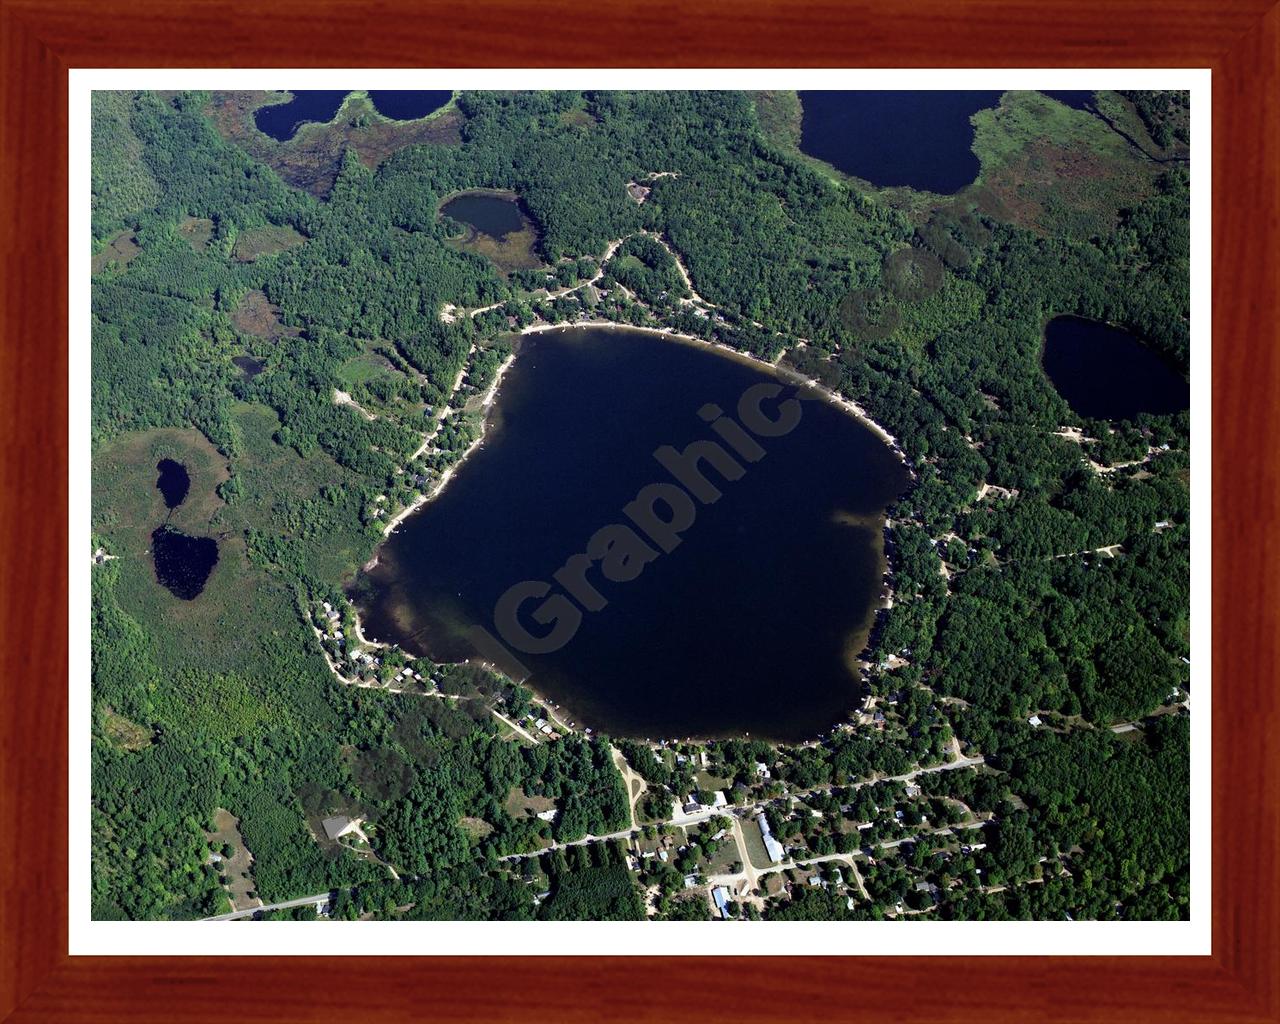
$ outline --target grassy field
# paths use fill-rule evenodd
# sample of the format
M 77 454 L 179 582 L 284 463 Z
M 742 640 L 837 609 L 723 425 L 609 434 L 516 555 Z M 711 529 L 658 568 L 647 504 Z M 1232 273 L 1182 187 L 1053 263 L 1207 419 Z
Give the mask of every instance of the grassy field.
M 242 262 L 253 262 L 262 257 L 293 248 L 305 243 L 306 238 L 291 227 L 271 225 L 242 232 L 236 239 L 233 254 L 236 259 Z
M 770 867 L 772 863 L 765 848 L 757 821 L 753 818 L 741 822 L 741 829 L 747 854 L 752 866 L 758 870 Z
M 397 376 L 399 372 L 384 355 L 374 352 L 365 352 L 348 360 L 339 367 L 337 373 L 338 378 L 348 389 L 381 377 Z
M 244 294 L 231 316 L 232 325 L 242 334 L 273 340 L 283 337 L 294 337 L 300 334 L 299 329 L 282 325 L 279 316 L 279 310 L 268 301 L 265 294 L 259 290 L 251 290 Z
M 93 567 L 101 652 L 115 660 L 93 679 L 101 745 L 129 762 L 108 765 L 117 779 L 128 772 L 144 778 L 175 764 L 195 775 L 210 792 L 190 797 L 191 784 L 178 775 L 171 785 L 151 784 L 153 831 L 164 828 L 179 872 L 199 872 L 203 853 L 186 847 L 182 822 L 194 822 L 188 801 L 231 809 L 255 858 L 253 877 L 267 902 L 378 868 L 326 852 L 308 832 L 299 795 L 305 790 L 334 792 L 341 771 L 333 690 L 337 688 L 304 619 L 298 580 L 252 549 L 253 530 L 275 540 L 280 552 L 302 550 L 326 579 L 339 579 L 374 543 L 351 529 L 353 496 L 348 474 L 318 452 L 305 459 L 271 439 L 279 423 L 272 410 L 240 403 L 231 410 L 239 454 L 226 459 L 196 430 L 161 429 L 125 434 L 99 447 L 94 459 L 93 536 L 115 558 Z M 188 534 L 217 538 L 220 557 L 203 591 L 193 600 L 181 600 L 157 583 L 149 549 L 151 531 L 167 520 Z M 167 456 L 185 464 L 192 482 L 186 500 L 170 513 L 156 488 L 156 461 Z M 308 531 L 291 525 L 308 506 L 334 510 L 331 522 L 312 515 Z M 295 762 L 280 758 L 284 749 L 310 751 Z M 190 916 L 180 905 L 153 913 Z M 233 487 L 236 499 L 226 503 L 218 488 Z
M 280 427 L 278 415 L 269 407 L 239 402 L 232 406 L 232 421 L 242 444 L 242 455 L 233 463 L 242 495 L 227 513 L 225 521 L 241 528 L 258 529 L 287 535 L 287 543 L 305 558 L 305 563 L 318 578 L 335 582 L 343 580 L 352 569 L 368 559 L 378 535 L 357 527 L 361 479 L 318 450 L 303 458 L 292 448 L 277 444 L 272 437 Z M 304 510 L 309 520 L 327 519 L 327 528 L 301 527 Z
M 144 749 L 152 743 L 154 735 L 151 730 L 119 714 L 107 705 L 101 708 L 101 722 L 103 731 L 109 741 L 122 750 L 133 751 Z
M 470 816 L 463 816 L 459 821 L 459 827 L 472 841 L 479 841 L 494 831 L 493 825 L 481 818 Z
M 738 848 L 731 835 L 725 837 L 717 851 L 706 863 L 703 869 L 706 875 L 710 875 L 728 873 L 733 865 L 739 860 Z
M 95 457 L 93 480 L 93 519 L 95 534 L 108 535 L 118 543 L 107 548 L 111 553 L 129 557 L 147 550 L 151 531 L 168 517 L 171 524 L 190 533 L 205 529 L 223 505 L 216 488 L 228 478 L 227 461 L 197 429 L 162 428 L 125 435 L 105 446 Z M 158 461 L 167 458 L 183 463 L 190 477 L 190 487 L 184 503 L 170 513 L 156 484 Z
M 110 241 L 92 257 L 91 272 L 96 275 L 111 267 L 123 268 L 142 252 L 131 230 L 125 230 Z
M 221 875 L 227 879 L 225 886 L 233 909 L 242 910 L 259 905 L 259 901 L 247 894 L 256 891 L 256 884 L 253 878 L 253 858 L 240 833 L 238 820 L 230 811 L 219 807 L 214 813 L 213 830 L 205 832 L 205 837 L 210 845 L 223 859 L 218 865 Z M 226 857 L 224 849 L 228 845 L 233 852 L 230 858 Z
M 1058 233 L 1081 238 L 1107 233 L 1115 227 L 1119 212 L 1150 193 L 1160 166 L 1145 158 L 1094 114 L 1069 107 L 1037 92 L 1006 92 L 999 107 L 978 112 L 973 118 L 975 128 L 974 151 L 982 165 L 978 181 L 964 192 L 987 215 L 1043 233 Z
M 204 252 L 212 236 L 214 227 L 213 221 L 207 218 L 199 218 L 188 216 L 179 223 L 178 230 L 196 253 Z
M 1138 147 L 1147 153 L 1159 158 L 1184 158 L 1189 156 L 1189 145 L 1175 137 L 1170 139 L 1168 145 L 1163 147 L 1153 139 L 1131 101 L 1117 92 L 1104 91 L 1098 93 L 1096 100 L 1099 110 L 1114 122 L 1117 128 L 1130 136 Z M 1170 127 L 1189 134 L 1189 109 L 1178 109 L 1171 119 Z
M 1113 230 L 1120 210 L 1148 193 L 1159 168 L 1092 113 L 1072 109 L 1038 92 L 1006 92 L 999 107 L 981 111 L 974 116 L 975 134 L 973 149 L 982 164 L 978 181 L 957 193 L 958 201 L 989 216 L 1046 234 L 1059 233 L 1081 238 Z M 939 197 L 902 188 L 879 189 L 799 150 L 803 110 L 795 91 L 752 93 L 761 132 L 770 143 L 802 160 L 833 182 L 867 195 L 877 195 L 911 216 L 923 219 L 942 202 Z M 1151 154 L 1162 155 L 1128 102 L 1115 94 L 1101 93 L 1098 104 Z M 903 342 L 914 344 L 916 330 L 902 333 Z
M 555 808 L 555 800 L 542 796 L 530 796 L 524 793 L 521 787 L 512 787 L 504 804 L 506 812 L 512 817 L 518 819 L 531 817 Z
M 343 487 L 349 480 L 336 464 L 321 455 L 306 460 L 269 439 L 278 424 L 274 412 L 259 406 L 237 405 L 232 413 L 248 454 L 233 461 L 244 499 L 227 506 L 217 491 L 230 477 L 227 460 L 195 430 L 162 429 L 127 435 L 100 449 L 94 463 L 93 532 L 118 559 L 116 595 L 122 610 L 153 636 L 169 639 L 155 645 L 155 658 L 165 684 L 152 695 L 156 710 L 171 722 L 200 721 L 203 728 L 227 736 L 241 735 L 286 711 L 267 651 L 289 644 L 307 661 L 325 678 L 322 658 L 308 641 L 292 587 L 248 559 L 245 529 L 279 529 L 274 520 L 287 514 L 291 503 L 314 499 L 321 486 Z M 216 537 L 220 557 L 202 593 L 192 602 L 176 598 L 156 582 L 150 556 L 150 532 L 164 521 L 190 535 Z M 327 566 L 337 577 L 364 553 L 363 539 L 332 531 L 323 537 L 303 539 L 318 565 Z M 156 487 L 155 464 L 161 458 L 173 458 L 186 466 L 191 482 L 186 501 L 170 512 Z
M 469 252 L 488 259 L 501 274 L 505 276 L 516 270 L 527 270 L 543 267 L 544 263 L 538 251 L 539 233 L 530 221 L 522 217 L 524 225 L 519 231 L 511 231 L 500 239 L 470 228 L 460 238 L 448 240 L 448 244 L 461 251 Z

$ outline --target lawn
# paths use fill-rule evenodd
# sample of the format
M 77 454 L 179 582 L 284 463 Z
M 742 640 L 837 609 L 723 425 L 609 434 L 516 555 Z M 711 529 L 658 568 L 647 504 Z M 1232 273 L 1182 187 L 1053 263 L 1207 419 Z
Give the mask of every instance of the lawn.
M 218 866 L 222 875 L 227 878 L 226 887 L 234 910 L 242 910 L 257 906 L 261 902 L 247 894 L 257 890 L 253 877 L 253 858 L 240 833 L 238 819 L 226 809 L 218 808 L 214 814 L 213 831 L 205 831 L 205 837 L 215 852 L 224 858 Z M 234 852 L 230 858 L 225 858 L 223 851 L 224 844 L 230 846 Z
M 338 368 L 337 375 L 347 390 L 374 379 L 399 375 L 398 371 L 385 356 L 375 352 L 364 352 L 346 361 Z
M 511 788 L 504 806 L 506 811 L 512 818 L 519 819 L 531 817 L 552 809 L 556 807 L 555 800 L 542 796 L 528 796 L 518 785 Z
M 725 837 L 716 853 L 706 861 L 703 867 L 704 874 L 708 876 L 718 874 L 725 874 L 730 872 L 733 865 L 739 861 L 739 854 L 737 845 L 731 833 Z
M 764 846 L 763 840 L 755 818 L 741 820 L 741 829 L 747 854 L 752 866 L 757 869 L 762 869 L 770 867 L 772 863 Z

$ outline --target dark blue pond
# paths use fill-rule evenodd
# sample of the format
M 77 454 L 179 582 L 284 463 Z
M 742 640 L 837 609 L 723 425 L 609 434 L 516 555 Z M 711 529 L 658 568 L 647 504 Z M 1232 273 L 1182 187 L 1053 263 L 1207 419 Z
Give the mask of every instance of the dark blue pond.
M 153 560 L 157 580 L 179 599 L 192 600 L 200 594 L 218 560 L 218 544 L 214 538 L 189 536 L 166 525 L 158 528 L 151 535 Z
M 825 161 L 844 172 L 882 187 L 905 186 L 941 194 L 953 193 L 976 180 L 980 165 L 971 148 L 974 134 L 969 118 L 977 111 L 998 105 L 1001 91 L 803 91 L 799 93 L 803 110 L 801 147 L 804 152 Z
M 519 201 L 509 196 L 490 193 L 466 193 L 452 198 L 441 207 L 442 214 L 479 232 L 500 240 L 505 239 L 508 234 L 522 230 L 527 222 L 521 211 Z
M 424 117 L 445 105 L 453 95 L 451 90 L 413 90 L 383 91 L 369 91 L 369 96 L 376 110 L 385 117 L 397 120 L 412 120 Z
M 292 138 L 300 125 L 306 122 L 326 123 L 334 118 L 349 91 L 303 90 L 291 90 L 293 99 L 287 102 L 261 107 L 255 111 L 255 123 L 260 131 L 279 141 L 286 141 Z
M 189 489 L 189 475 L 184 465 L 174 460 L 166 458 L 157 463 L 158 478 L 155 486 L 161 491 L 166 505 L 169 509 L 176 508 L 184 501 Z
M 1142 413 L 1157 415 L 1173 414 L 1189 408 L 1190 394 L 1187 379 L 1170 361 L 1129 332 L 1107 324 L 1074 316 L 1059 316 L 1046 325 L 1043 365 L 1052 383 L 1074 412 L 1083 417 L 1112 420 L 1131 419 Z

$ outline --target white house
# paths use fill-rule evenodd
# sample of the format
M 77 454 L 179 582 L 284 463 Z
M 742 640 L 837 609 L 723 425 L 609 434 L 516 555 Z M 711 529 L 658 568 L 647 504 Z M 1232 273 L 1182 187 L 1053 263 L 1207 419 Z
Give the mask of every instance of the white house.
M 785 851 L 781 844 L 772 834 L 766 817 L 762 812 L 757 819 L 767 853 L 773 863 L 779 863 L 785 859 Z
M 717 886 L 712 891 L 712 898 L 718 912 L 722 919 L 729 919 L 728 900 L 728 890 L 722 886 Z

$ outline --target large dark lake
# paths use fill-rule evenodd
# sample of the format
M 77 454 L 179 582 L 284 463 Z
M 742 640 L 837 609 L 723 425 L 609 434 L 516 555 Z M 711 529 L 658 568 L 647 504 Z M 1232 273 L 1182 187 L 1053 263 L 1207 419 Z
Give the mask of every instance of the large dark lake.
M 349 91 L 303 90 L 292 90 L 292 100 L 259 108 L 255 112 L 255 122 L 259 130 L 278 141 L 286 141 L 292 138 L 301 124 L 307 122 L 327 123 L 336 115 Z
M 1054 386 L 1072 409 L 1080 416 L 1101 419 L 1130 419 L 1142 413 L 1161 415 L 1175 413 L 1189 408 L 1190 395 L 1188 380 L 1167 358 L 1127 331 L 1107 324 L 1075 316 L 1059 316 L 1049 321 L 1045 330 L 1043 366 Z
M 492 193 L 464 193 L 449 200 L 441 206 L 440 213 L 494 238 L 501 239 L 510 233 L 521 231 L 527 222 L 520 208 L 519 201 L 509 196 Z
M 451 90 L 408 90 L 394 91 L 369 91 L 369 96 L 376 110 L 383 116 L 397 120 L 411 120 L 424 117 L 445 105 L 452 96 Z
M 882 187 L 905 186 L 942 194 L 953 193 L 976 180 L 980 163 L 971 148 L 974 134 L 969 118 L 979 110 L 999 105 L 1000 91 L 800 91 L 803 112 L 801 150 L 827 162 L 846 173 Z
M 762 458 L 735 457 L 742 476 L 728 481 L 704 461 L 698 467 L 721 497 L 688 497 L 698 481 L 682 483 L 654 454 L 664 444 L 684 453 L 692 442 L 719 440 L 701 414 L 715 416 L 710 403 L 745 424 L 738 402 L 754 385 L 777 391 L 777 377 L 756 364 L 635 330 L 575 328 L 526 336 L 491 410 L 485 445 L 470 455 L 438 498 L 402 523 L 354 588 L 367 635 L 444 662 L 476 655 L 469 627 L 481 625 L 530 671 L 529 686 L 566 708 L 575 721 L 617 735 L 658 738 L 743 735 L 790 741 L 814 737 L 841 719 L 859 697 L 851 660 L 863 648 L 883 591 L 883 509 L 908 485 L 907 471 L 881 439 L 842 410 L 817 398 L 787 403 L 795 388 L 762 397 L 762 415 L 775 419 L 800 411 L 793 429 L 776 437 L 734 434 L 743 450 Z M 675 515 L 655 494 L 681 495 L 692 520 L 662 544 L 623 511 L 641 493 L 658 521 Z M 525 581 L 533 582 L 515 617 L 527 637 L 512 633 L 494 610 L 504 593 Z M 560 570 L 585 551 L 597 561 L 582 573 Z M 557 636 L 546 653 L 529 653 L 526 639 Z M 634 548 L 624 533 L 649 542 Z

